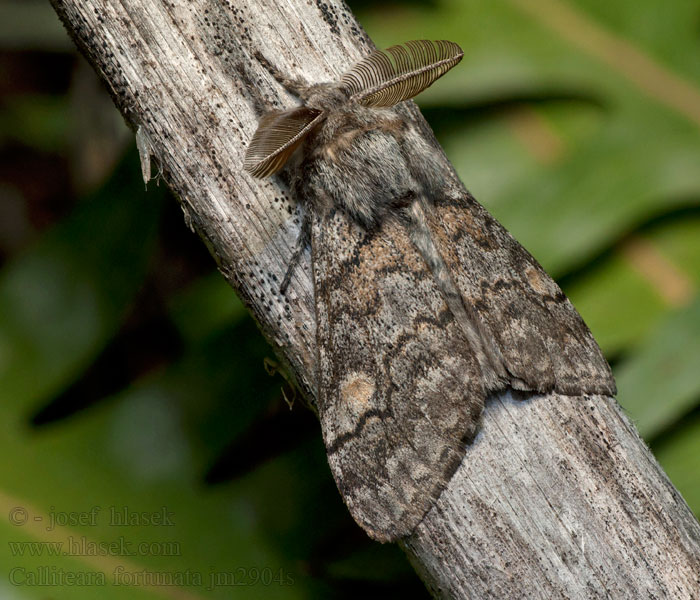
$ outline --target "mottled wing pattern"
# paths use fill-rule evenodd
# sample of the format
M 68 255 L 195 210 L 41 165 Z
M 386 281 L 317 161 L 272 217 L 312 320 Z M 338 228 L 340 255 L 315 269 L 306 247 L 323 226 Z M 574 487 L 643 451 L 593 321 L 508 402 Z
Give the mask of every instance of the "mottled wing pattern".
M 585 323 L 558 286 L 531 255 L 482 207 L 467 193 L 460 197 L 450 199 L 438 198 L 426 211 L 431 236 L 464 300 L 484 322 L 498 345 L 511 375 L 520 380 L 516 387 L 544 392 L 553 390 L 566 395 L 601 394 L 615 395 L 616 387 L 609 366 Z
M 386 219 L 377 234 L 367 233 L 339 210 L 326 216 L 313 216 L 312 243 L 318 336 L 318 409 L 332 473 L 353 517 L 378 541 L 392 541 L 409 534 L 425 515 L 462 460 L 465 446 L 475 435 L 485 396 L 477 363 L 462 332 L 447 307 L 433 277 L 402 226 L 393 219 Z

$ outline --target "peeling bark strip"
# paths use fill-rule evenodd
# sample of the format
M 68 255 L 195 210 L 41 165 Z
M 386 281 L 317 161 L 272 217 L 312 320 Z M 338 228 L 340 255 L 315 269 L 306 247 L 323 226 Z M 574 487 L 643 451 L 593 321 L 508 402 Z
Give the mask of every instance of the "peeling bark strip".
M 372 46 L 345 6 L 331 0 L 321 2 L 262 0 L 247 4 L 192 0 L 166 3 L 161 0 L 51 0 L 74 39 L 106 81 L 119 108 L 134 127 L 141 126 L 166 181 L 179 196 L 187 222 L 201 235 L 218 261 L 219 268 L 253 312 L 271 342 L 287 361 L 306 395 L 312 398 L 316 352 L 313 293 L 307 254 L 283 297 L 278 290 L 291 256 L 298 229 L 288 191 L 276 181 L 257 181 L 243 174 L 244 151 L 255 130 L 259 114 L 271 108 L 286 109 L 296 105 L 254 57 L 262 53 L 283 72 L 315 82 L 333 81 L 370 50 Z M 537 598 L 646 597 L 693 598 L 700 586 L 700 527 L 616 405 L 608 397 L 571 398 L 551 395 L 514 404 L 506 394 L 487 404 L 481 435 L 467 449 L 467 456 L 434 508 L 402 546 L 432 591 L 443 598 Z M 366 393 L 367 381 L 352 379 L 348 372 L 348 393 L 359 398 Z M 429 131 L 414 107 L 408 105 L 406 115 L 429 135 Z

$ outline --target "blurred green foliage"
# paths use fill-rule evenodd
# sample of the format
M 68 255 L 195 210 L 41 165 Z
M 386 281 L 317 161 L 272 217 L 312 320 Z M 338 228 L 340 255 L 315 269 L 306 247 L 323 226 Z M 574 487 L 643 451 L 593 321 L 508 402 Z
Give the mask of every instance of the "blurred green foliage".
M 234 592 L 243 597 L 280 598 L 373 595 L 427 596 L 398 549 L 371 543 L 349 518 L 333 485 L 314 418 L 298 404 L 289 413 L 284 399 L 294 396 L 281 377 L 267 374 L 263 361 L 271 352 L 197 240 L 185 229 L 175 201 L 156 185 L 143 189 L 131 138 L 83 61 L 75 56 L 47 2 L 25 0 L 0 4 L 1 168 L 0 177 L 0 440 L 0 506 L 2 534 L 0 596 L 18 598 L 230 597 Z M 691 507 L 700 514 L 700 153 L 700 38 L 700 7 L 693 0 L 678 0 L 658 8 L 654 2 L 585 0 L 417 1 L 391 4 L 351 3 L 378 47 L 417 38 L 451 39 L 463 46 L 466 56 L 458 67 L 418 100 L 469 190 L 556 276 L 585 319 L 614 367 L 620 400 Z M 27 586 L 26 576 L 45 567 L 59 573 L 107 574 L 107 585 Z M 132 554 L 49 555 L 50 548 L 23 542 L 70 543 L 111 542 L 122 539 Z M 109 525 L 110 510 L 170 514 L 173 525 Z M 174 585 L 139 586 L 139 571 L 179 577 Z M 101 507 L 92 523 L 77 520 L 95 507 Z

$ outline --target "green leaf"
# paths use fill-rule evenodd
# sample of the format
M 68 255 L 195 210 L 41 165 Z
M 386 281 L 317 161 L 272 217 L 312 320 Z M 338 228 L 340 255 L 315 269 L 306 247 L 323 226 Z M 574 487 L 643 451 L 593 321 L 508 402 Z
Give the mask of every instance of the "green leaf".
M 46 151 L 60 151 L 65 147 L 66 139 L 69 135 L 70 114 L 68 101 L 66 97 L 38 95 L 40 96 L 19 95 L 21 96 L 4 99 L 3 110 L 0 114 L 0 132 L 2 132 L 3 142 L 13 141 Z
M 41 429 L 41 434 L 15 425 L 13 435 L 0 437 L 0 453 L 14 458 L 0 463 L 0 478 L 4 483 L 0 508 L 6 516 L 18 507 L 26 511 L 27 521 L 14 525 L 6 518 L 2 525 L 5 543 L 0 556 L 3 571 L 21 578 L 38 572 L 42 566 L 69 574 L 84 574 L 101 582 L 73 596 L 71 585 L 50 587 L 56 598 L 90 597 L 123 598 L 230 598 L 232 588 L 242 598 L 308 598 L 314 588 L 325 598 L 332 592 L 310 581 L 300 563 L 314 535 L 323 535 L 338 514 L 348 518 L 333 484 L 319 437 L 268 461 L 224 486 L 205 488 L 202 482 L 204 471 L 218 452 L 243 432 L 270 407 L 271 400 L 279 396 L 280 379 L 258 377 L 269 348 L 256 332 L 250 318 L 190 345 L 184 355 L 168 369 L 148 375 L 113 398 L 68 421 Z M 182 577 L 171 584 L 148 586 L 138 579 L 140 572 Z M 0 402 L 0 423 L 17 423 L 19 407 Z M 167 514 L 167 524 L 145 523 L 128 515 Z M 331 502 L 320 510 L 309 510 L 323 489 Z M 51 543 L 62 543 L 59 555 L 47 555 Z M 65 522 L 70 514 L 83 516 L 89 522 Z M 97 552 L 99 545 L 117 550 Z M 307 528 L 312 535 L 298 535 Z
M 0 39 L 3 49 L 34 50 L 55 50 L 67 51 L 72 50 L 72 42 L 49 4 L 40 0 L 5 0 L 0 6 Z
M 697 403 L 700 396 L 700 378 L 697 373 L 700 362 L 700 297 L 689 307 L 671 315 L 650 335 L 648 339 L 629 360 L 620 365 L 616 372 L 620 402 L 633 418 L 641 434 L 649 440 L 689 412 Z
M 698 486 L 698 474 L 700 470 L 700 415 L 695 414 L 684 419 L 673 433 L 651 446 L 660 463 L 696 516 L 700 516 L 700 486 Z
M 57 393 L 74 380 L 92 360 L 115 332 L 145 277 L 153 248 L 163 192 L 145 194 L 133 155 L 116 170 L 110 181 L 98 192 L 83 202 L 68 219 L 49 232 L 30 250 L 5 266 L 0 273 L 0 404 L 28 407 Z
M 695 297 L 700 286 L 700 214 L 680 212 L 651 225 L 618 245 L 602 260 L 595 262 L 586 272 L 564 282 L 564 289 L 584 317 L 604 351 L 616 355 L 643 342 L 650 330 L 658 324 L 670 310 L 685 306 Z
M 173 298 L 170 303 L 170 315 L 183 338 L 187 341 L 195 341 L 199 340 L 231 323 L 235 323 L 248 317 L 248 313 L 231 288 L 219 272 L 214 272 L 198 280 L 185 290 Z

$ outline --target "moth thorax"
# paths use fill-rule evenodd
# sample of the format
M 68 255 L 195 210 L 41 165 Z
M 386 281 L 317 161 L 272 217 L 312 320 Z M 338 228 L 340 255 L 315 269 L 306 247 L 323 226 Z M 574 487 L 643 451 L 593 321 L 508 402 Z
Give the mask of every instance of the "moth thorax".
M 349 98 L 347 90 L 338 84 L 331 83 L 325 84 L 318 84 L 311 87 L 305 103 L 307 107 L 323 111 L 332 111 L 337 109 L 347 103 Z

